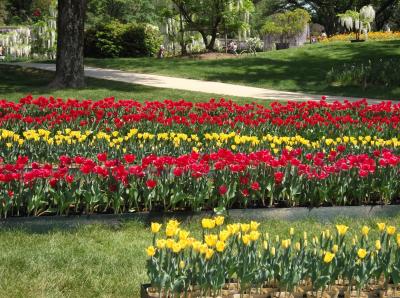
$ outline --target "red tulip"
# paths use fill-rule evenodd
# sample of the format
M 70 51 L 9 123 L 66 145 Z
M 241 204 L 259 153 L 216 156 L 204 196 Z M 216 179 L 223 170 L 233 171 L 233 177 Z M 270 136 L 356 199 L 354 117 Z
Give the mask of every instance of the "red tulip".
M 274 179 L 276 184 L 281 184 L 283 180 L 284 176 L 284 173 L 283 173 L 279 171 L 279 172 L 274 173 Z
M 147 189 L 152 189 L 156 187 L 157 183 L 157 181 L 150 179 L 146 181 L 146 186 L 149 188 Z
M 222 196 L 226 194 L 228 190 L 225 184 L 224 184 L 220 186 L 219 185 L 218 191 L 219 189 L 219 194 L 222 195 Z

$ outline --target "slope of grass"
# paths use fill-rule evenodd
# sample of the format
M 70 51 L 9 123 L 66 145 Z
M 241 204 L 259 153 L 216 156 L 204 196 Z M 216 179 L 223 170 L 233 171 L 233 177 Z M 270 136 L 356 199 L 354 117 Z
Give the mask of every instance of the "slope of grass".
M 54 229 L 38 231 L 18 228 L 10 229 L 0 229 L 0 297 L 139 297 L 140 284 L 147 282 L 145 265 L 146 259 L 145 248 L 150 245 L 152 237 L 149 231 L 148 223 L 132 221 L 118 227 L 96 226 L 82 226 L 76 229 Z M 298 234 L 302 236 L 302 231 L 307 231 L 309 235 L 316 234 L 327 228 L 334 232 L 336 222 L 344 223 L 350 226 L 350 233 L 358 234 L 362 225 L 367 224 L 373 228 L 371 234 L 378 233 L 375 224 L 378 220 L 356 220 L 347 218 L 328 223 L 322 223 L 311 219 L 293 222 L 268 220 L 263 222 L 261 226 L 261 231 L 268 231 L 272 237 L 276 235 L 287 235 L 290 227 L 294 227 Z M 199 222 L 188 222 L 183 226 L 190 230 L 195 236 L 200 236 Z M 400 217 L 384 220 L 398 227 L 400 223 Z
M 91 78 L 87 79 L 87 87 L 79 89 L 70 89 L 54 90 L 47 87 L 52 78 L 53 74 L 49 72 L 0 64 L 0 99 L 5 99 L 15 101 L 29 94 L 36 96 L 42 95 L 47 96 L 51 95 L 62 98 L 90 99 L 97 100 L 113 96 L 118 99 L 134 99 L 142 101 L 146 100 L 183 99 L 190 101 L 207 101 L 211 98 L 220 98 L 224 96 L 215 94 L 185 91 L 170 89 L 156 88 L 126 83 L 96 79 Z M 268 100 L 260 100 L 258 101 L 254 99 L 226 96 L 225 97 L 236 101 L 242 103 L 255 101 L 261 104 L 269 104 Z
M 334 66 L 339 66 L 351 62 L 366 62 L 370 59 L 382 59 L 400 56 L 400 40 L 393 41 L 373 41 L 362 43 L 348 43 L 344 42 L 309 45 L 299 48 L 261 53 L 255 57 L 249 56 L 230 59 L 204 60 L 185 58 L 168 58 L 164 59 L 148 58 L 85 59 L 88 65 L 146 73 L 155 73 L 164 75 L 223 82 L 227 82 L 288 91 L 298 91 L 310 93 L 349 96 L 390 99 L 400 99 L 400 87 L 387 88 L 383 86 L 374 86 L 363 90 L 357 87 L 335 86 L 328 83 L 326 79 L 327 73 Z

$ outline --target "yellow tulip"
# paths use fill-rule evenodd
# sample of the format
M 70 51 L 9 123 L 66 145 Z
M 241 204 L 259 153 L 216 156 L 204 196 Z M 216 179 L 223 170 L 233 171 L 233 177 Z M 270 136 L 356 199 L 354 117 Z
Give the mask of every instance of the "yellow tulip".
M 243 244 L 247 246 L 250 242 L 250 240 L 251 240 L 249 235 L 247 234 L 246 234 L 242 236 L 242 240 Z
M 146 252 L 149 257 L 153 257 L 154 256 L 156 252 L 156 248 L 153 246 L 149 246 L 146 250 Z
M 172 249 L 172 247 L 175 242 L 173 239 L 170 238 L 166 240 L 166 246 L 168 249 Z
M 244 233 L 248 232 L 250 228 L 250 224 L 241 224 L 240 227 L 241 227 L 241 231 Z
M 274 256 L 276 255 L 276 251 L 275 247 L 272 247 L 271 250 L 271 255 Z
M 260 224 L 260 223 L 253 221 L 251 221 L 250 224 L 250 228 L 252 231 L 256 231 L 258 228 Z
M 166 240 L 164 239 L 157 239 L 156 244 L 157 248 L 161 249 L 165 248 L 166 244 Z
M 205 244 L 201 244 L 199 249 L 201 254 L 205 254 L 207 252 L 208 248 L 207 244 L 203 243 Z
M 281 246 L 285 249 L 287 249 L 290 245 L 290 240 L 288 239 L 284 240 L 281 241 Z
M 188 237 L 190 233 L 191 232 L 189 232 L 185 230 L 179 230 L 179 239 L 182 240 L 186 240 Z
M 249 235 L 250 235 L 250 239 L 253 241 L 259 240 L 258 239 L 260 235 L 261 234 L 257 231 L 251 231 Z
M 175 253 L 179 253 L 182 249 L 181 245 L 179 244 L 181 243 L 174 243 L 172 247 L 172 251 Z
M 368 235 L 370 228 L 368 226 L 363 226 L 361 230 L 363 236 L 366 236 L 364 237 L 368 236 Z
M 331 263 L 333 259 L 335 256 L 335 254 L 330 252 L 326 252 L 324 256 L 323 261 L 326 263 Z
M 176 226 L 167 225 L 166 228 L 166 233 L 167 237 L 171 237 L 175 236 L 178 231 L 178 227 Z
M 216 245 L 216 249 L 219 253 L 220 252 L 224 251 L 225 247 L 225 243 L 222 241 L 217 241 Z
M 214 234 L 209 234 L 204 236 L 205 237 L 205 241 L 207 245 L 211 247 L 215 246 L 218 240 L 218 236 Z
M 359 250 L 358 248 L 357 254 L 360 259 L 364 259 L 366 257 L 367 253 L 368 252 L 364 249 L 360 248 Z
M 214 218 L 215 222 L 216 225 L 219 226 L 223 225 L 224 221 L 224 217 L 222 216 L 218 216 Z
M 383 232 L 385 230 L 386 224 L 384 223 L 377 223 L 378 228 L 380 232 Z
M 210 219 L 204 218 L 206 219 L 202 219 L 202 227 L 205 229 L 212 229 L 214 228 L 216 224 L 215 220 L 211 219 Z
M 375 242 L 375 246 L 376 250 L 381 250 L 381 244 L 380 240 L 376 240 Z
M 229 238 L 230 234 L 230 232 L 226 230 L 222 230 L 219 234 L 219 238 L 221 241 L 225 241 Z
M 344 236 L 346 233 L 349 227 L 344 225 L 336 225 L 337 230 L 339 235 L 342 236 Z
M 213 256 L 214 252 L 214 250 L 212 249 L 207 249 L 206 253 L 205 254 L 206 259 L 208 260 Z
M 333 244 L 332 251 L 332 252 L 336 254 L 339 249 L 338 245 L 336 243 L 334 246 Z
M 388 235 L 394 235 L 396 231 L 396 228 L 393 226 L 389 226 L 388 225 L 387 230 Z
M 183 270 L 185 266 L 185 262 L 181 260 L 179 264 L 180 269 Z
M 294 234 L 294 229 L 292 226 L 289 231 L 289 233 L 292 237 Z
M 266 251 L 268 248 L 268 242 L 267 241 L 263 241 L 263 246 Z
M 152 222 L 151 225 L 151 232 L 154 233 L 154 234 L 159 232 L 161 228 L 162 224 L 156 223 L 157 222 Z
M 299 250 L 300 252 L 301 246 L 299 242 L 296 242 L 295 244 L 295 248 L 298 252 Z
M 200 250 L 200 248 L 202 244 L 200 241 L 194 241 L 192 245 L 193 249 L 195 252 L 199 252 Z

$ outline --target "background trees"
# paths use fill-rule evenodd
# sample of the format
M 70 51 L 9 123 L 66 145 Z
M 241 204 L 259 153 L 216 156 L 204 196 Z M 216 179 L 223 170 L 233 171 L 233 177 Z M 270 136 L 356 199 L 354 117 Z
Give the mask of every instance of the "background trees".
M 248 19 L 246 19 L 246 15 L 253 10 L 253 2 L 250 0 L 171 0 L 179 12 L 187 26 L 187 30 L 200 32 L 207 50 L 213 50 L 218 33 L 222 32 L 226 33 L 227 29 L 234 30 L 247 30 Z

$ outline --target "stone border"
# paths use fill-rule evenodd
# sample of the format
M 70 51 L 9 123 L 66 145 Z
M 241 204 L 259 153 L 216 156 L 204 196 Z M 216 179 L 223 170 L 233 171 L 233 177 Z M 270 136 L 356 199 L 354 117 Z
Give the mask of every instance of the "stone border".
M 188 221 L 197 220 L 207 216 L 212 216 L 212 212 L 205 212 L 146 212 L 119 214 L 104 214 L 64 216 L 22 217 L 24 218 L 13 217 L 6 219 L 0 220 L 0 229 L 7 229 L 20 228 L 38 231 L 44 231 L 56 228 L 75 228 L 84 225 L 99 224 L 103 224 L 111 226 L 119 226 L 124 222 L 135 221 L 139 221 L 148 223 L 153 220 L 159 220 L 171 218 L 176 218 L 182 221 Z M 292 221 L 306 219 L 314 219 L 322 222 L 331 221 L 337 218 L 361 218 L 365 219 L 374 217 L 389 218 L 400 215 L 400 205 L 388 205 L 386 206 L 364 206 L 330 207 L 308 208 L 301 207 L 285 208 L 233 209 L 229 211 L 229 217 L 234 220 L 257 220 L 259 221 L 267 219 Z

